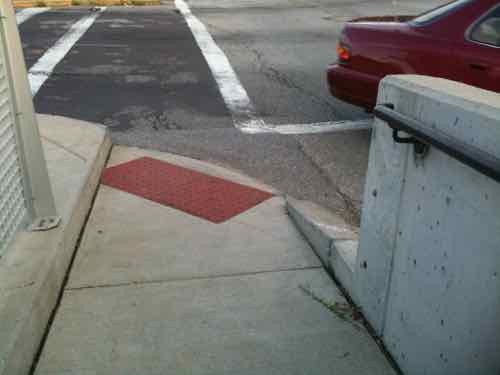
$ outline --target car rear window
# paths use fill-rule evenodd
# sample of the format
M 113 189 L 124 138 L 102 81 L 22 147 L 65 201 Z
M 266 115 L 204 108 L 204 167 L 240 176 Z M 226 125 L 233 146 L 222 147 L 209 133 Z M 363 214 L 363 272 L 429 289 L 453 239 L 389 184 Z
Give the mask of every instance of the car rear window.
M 473 28 L 469 37 L 473 40 L 481 43 L 495 46 L 500 47 L 500 6 L 498 6 L 480 20 L 478 24 Z
M 446 4 L 430 10 L 414 18 L 411 22 L 412 24 L 419 25 L 426 24 L 434 21 L 442 17 L 447 14 L 448 14 L 465 5 L 472 2 L 474 0 L 456 0 Z

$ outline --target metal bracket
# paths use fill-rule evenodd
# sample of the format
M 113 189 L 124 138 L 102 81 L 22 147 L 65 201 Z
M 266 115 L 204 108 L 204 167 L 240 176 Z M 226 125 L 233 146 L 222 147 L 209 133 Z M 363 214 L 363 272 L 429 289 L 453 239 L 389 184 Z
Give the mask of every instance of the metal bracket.
M 404 144 L 413 144 L 414 150 L 414 159 L 417 166 L 425 159 L 431 147 L 427 144 L 422 142 L 416 138 L 411 136 L 409 137 L 400 137 L 398 133 L 399 133 L 400 129 L 394 128 L 393 129 L 392 135 L 394 142 Z M 395 106 L 391 103 L 382 104 L 391 110 L 394 110 Z
M 401 137 L 398 135 L 399 131 L 398 129 L 393 129 L 392 135 L 394 142 L 399 143 L 408 144 L 410 143 L 414 144 L 418 142 L 418 140 L 413 137 Z
M 415 158 L 420 160 L 424 158 L 427 154 L 429 150 L 429 145 L 423 143 L 416 138 L 414 137 L 400 137 L 398 133 L 399 133 L 399 129 L 393 129 L 393 133 L 392 134 L 394 142 L 398 143 L 407 144 L 413 144 L 414 148 Z
M 51 216 L 47 217 L 44 217 L 38 218 L 30 225 L 29 230 L 32 231 L 47 231 L 55 228 L 59 226 L 61 222 L 61 217 L 55 216 Z

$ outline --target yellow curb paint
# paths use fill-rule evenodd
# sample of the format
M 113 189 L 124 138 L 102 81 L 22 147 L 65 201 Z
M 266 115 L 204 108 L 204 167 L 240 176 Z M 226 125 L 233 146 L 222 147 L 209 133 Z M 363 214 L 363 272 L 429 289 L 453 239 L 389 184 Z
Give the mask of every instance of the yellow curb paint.
M 13 2 L 15 8 L 24 8 L 41 7 L 43 6 L 41 2 L 37 0 L 18 0 Z
M 76 6 L 79 5 L 102 6 L 107 6 L 124 5 L 126 1 L 122 0 L 73 0 L 71 4 Z
M 71 0 L 48 0 L 44 1 L 44 6 L 51 7 L 63 7 L 70 6 L 71 4 Z

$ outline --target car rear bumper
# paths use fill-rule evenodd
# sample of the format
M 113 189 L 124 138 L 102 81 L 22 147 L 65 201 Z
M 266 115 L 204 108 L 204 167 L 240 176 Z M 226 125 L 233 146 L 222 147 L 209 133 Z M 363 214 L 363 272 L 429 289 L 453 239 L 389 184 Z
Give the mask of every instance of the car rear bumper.
M 334 65 L 330 65 L 327 70 L 327 80 L 330 92 L 334 96 L 340 99 L 355 105 L 363 107 L 370 110 L 375 106 L 376 102 L 379 82 L 381 77 L 375 76 L 357 71 L 341 65 L 336 64 Z

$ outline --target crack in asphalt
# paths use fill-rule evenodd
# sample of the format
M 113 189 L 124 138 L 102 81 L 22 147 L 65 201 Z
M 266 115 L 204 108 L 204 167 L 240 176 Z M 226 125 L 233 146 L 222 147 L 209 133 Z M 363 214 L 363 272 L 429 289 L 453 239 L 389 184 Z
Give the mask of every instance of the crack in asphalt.
M 321 167 L 309 154 L 305 149 L 301 143 L 297 140 L 298 147 L 301 152 L 305 157 L 313 166 L 324 179 L 326 179 L 333 188 L 336 195 L 344 205 L 344 211 L 339 214 L 351 225 L 359 226 L 360 222 L 360 210 L 355 203 L 355 201 L 349 197 L 331 177 L 324 168 Z
M 288 88 L 297 90 L 311 98 L 317 103 L 323 106 L 328 109 L 336 116 L 338 115 L 334 106 L 323 98 L 315 93 L 309 91 L 297 83 L 291 78 L 282 73 L 273 67 L 264 65 L 266 69 L 261 70 L 264 75 L 269 78 Z
M 262 52 L 251 46 L 246 44 L 247 48 L 253 53 L 256 58 L 256 65 L 258 66 L 258 70 L 268 78 L 284 87 L 296 90 L 309 97 L 315 102 L 331 112 L 333 117 L 340 117 L 336 109 L 333 104 L 329 102 L 322 96 L 308 90 L 298 83 L 293 79 L 285 74 L 274 68 L 270 63 L 266 62 Z

